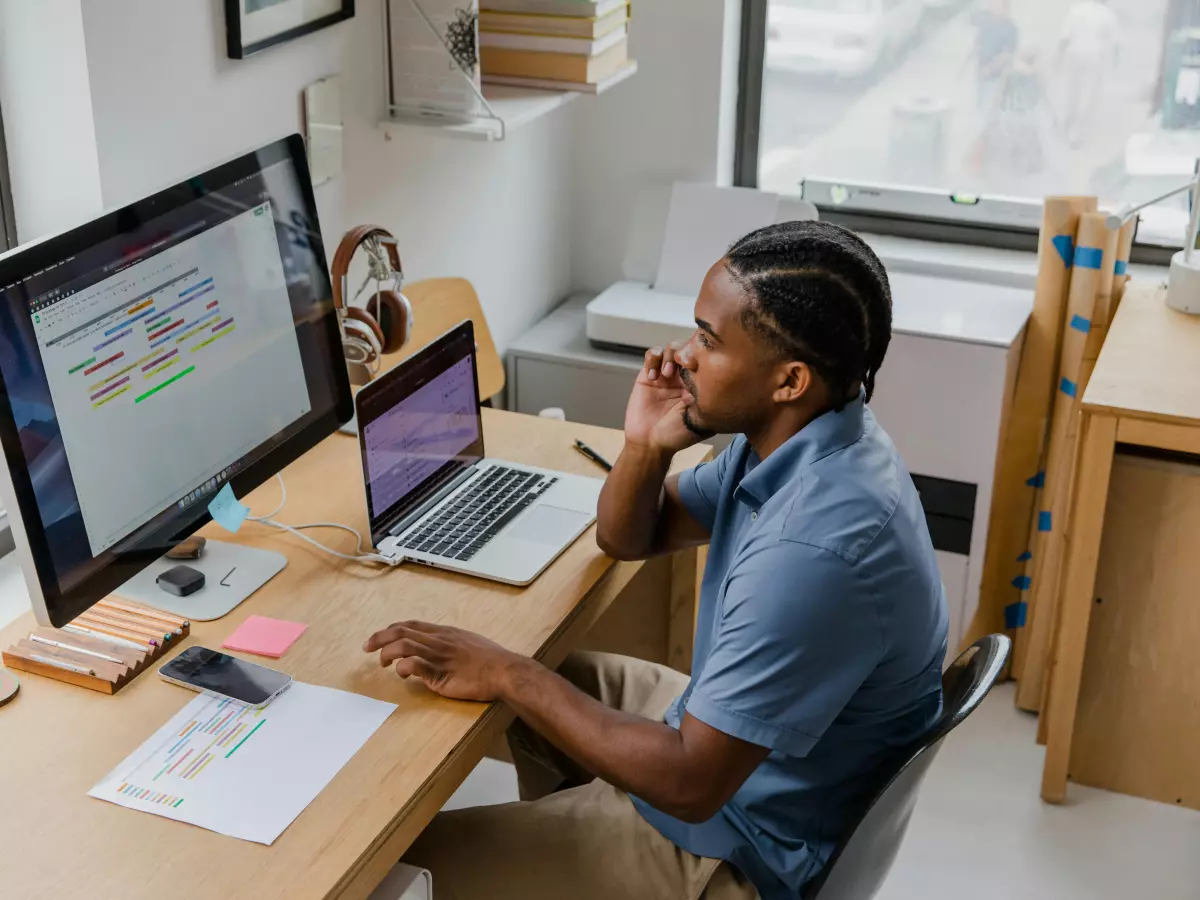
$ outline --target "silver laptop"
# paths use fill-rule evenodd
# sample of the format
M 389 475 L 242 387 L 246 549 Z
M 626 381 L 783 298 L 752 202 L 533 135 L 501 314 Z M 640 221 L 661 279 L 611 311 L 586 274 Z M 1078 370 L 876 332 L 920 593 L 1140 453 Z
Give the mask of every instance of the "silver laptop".
M 594 521 L 602 480 L 486 458 L 477 383 L 473 326 L 468 320 L 362 389 L 356 397 L 356 411 L 372 540 L 380 554 L 512 584 L 529 584 Z

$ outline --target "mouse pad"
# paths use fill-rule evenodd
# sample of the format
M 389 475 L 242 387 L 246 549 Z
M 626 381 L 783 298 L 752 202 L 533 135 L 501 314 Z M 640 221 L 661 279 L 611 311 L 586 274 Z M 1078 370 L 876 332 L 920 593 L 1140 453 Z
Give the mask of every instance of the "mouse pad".
M 506 534 L 506 536 L 547 544 L 560 544 L 568 535 L 573 535 L 591 518 L 587 513 L 548 505 L 540 505 L 535 507 L 519 519 Z

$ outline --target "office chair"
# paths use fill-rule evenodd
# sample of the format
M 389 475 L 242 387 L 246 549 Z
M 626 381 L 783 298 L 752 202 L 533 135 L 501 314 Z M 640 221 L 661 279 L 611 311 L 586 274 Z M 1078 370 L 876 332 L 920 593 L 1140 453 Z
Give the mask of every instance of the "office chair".
M 901 755 L 894 770 L 868 804 L 861 818 L 834 852 L 823 871 L 805 887 L 802 900 L 871 900 L 881 887 L 896 858 L 916 803 L 919 786 L 947 735 L 974 711 L 996 682 L 1010 653 L 1011 641 L 1005 635 L 993 634 L 979 640 L 961 654 L 943 675 L 943 712 L 932 729 L 909 750 Z

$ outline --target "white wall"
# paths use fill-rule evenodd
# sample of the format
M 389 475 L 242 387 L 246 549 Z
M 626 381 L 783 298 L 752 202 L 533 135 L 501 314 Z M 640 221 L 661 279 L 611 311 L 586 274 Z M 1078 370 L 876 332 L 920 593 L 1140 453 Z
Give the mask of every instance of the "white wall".
M 84 29 L 78 0 L 0 0 L 0 106 L 5 116 L 8 159 L 18 237 L 23 242 L 66 228 L 96 214 L 101 208 L 101 188 L 84 46 Z
M 7 67 L 22 72 L 21 91 L 0 93 L 18 182 L 14 189 L 21 238 L 87 218 L 98 206 L 94 183 L 99 180 L 105 206 L 119 205 L 300 127 L 301 91 L 305 83 L 335 72 L 342 73 L 345 132 L 344 174 L 316 191 L 323 228 L 330 246 L 349 224 L 372 220 L 396 232 L 409 278 L 461 274 L 475 284 L 501 349 L 574 287 L 601 288 L 619 277 L 634 200 L 643 188 L 680 179 L 725 180 L 728 170 L 736 44 L 727 31 L 741 0 L 656 0 L 638 5 L 632 29 L 632 50 L 642 66 L 636 79 L 599 98 L 588 98 L 511 132 L 508 142 L 492 145 L 460 141 L 422 130 L 401 130 L 392 140 L 376 125 L 383 105 L 381 0 L 359 0 L 356 19 L 238 62 L 225 58 L 223 0 L 37 0 L 0 0 L 0 9 L 22 9 L 0 46 L 34 47 L 57 29 L 60 48 L 53 65 L 91 87 L 66 119 L 92 150 L 92 193 L 77 189 L 70 179 L 86 180 L 88 165 L 67 165 L 26 152 L 23 141 L 72 148 L 77 143 L 60 139 L 64 124 L 45 121 L 48 88 L 35 89 L 37 68 L 28 49 L 12 67 L 0 66 L 0 92 L 5 86 Z M 23 191 L 25 160 L 63 181 L 41 178 Z M 71 208 L 56 209 L 54 192 L 74 200 Z M 79 30 L 86 45 L 86 71 L 80 68 Z
M 422 130 L 405 130 L 390 141 L 377 125 L 383 105 L 381 0 L 359 0 L 355 19 L 240 61 L 226 59 L 222 0 L 107 0 L 103 3 L 82 0 L 97 149 L 105 205 L 121 204 L 300 127 L 301 91 L 306 82 L 341 72 L 345 137 L 343 176 L 316 189 L 320 216 L 330 253 L 347 226 L 371 220 L 395 232 L 409 278 L 449 275 L 467 276 L 479 292 L 496 341 L 503 348 L 569 291 L 570 120 L 565 111 L 514 131 L 507 143 L 492 145 L 465 142 Z
M 594 106 L 576 103 L 575 197 L 572 224 L 572 280 L 575 287 L 599 290 L 621 278 L 627 236 L 638 196 L 647 189 L 666 186 L 677 180 L 728 184 L 732 165 L 732 136 L 736 98 L 737 28 L 740 0 L 652 0 L 636 3 L 630 29 L 631 55 L 639 61 L 639 72 L 626 88 L 601 97 Z

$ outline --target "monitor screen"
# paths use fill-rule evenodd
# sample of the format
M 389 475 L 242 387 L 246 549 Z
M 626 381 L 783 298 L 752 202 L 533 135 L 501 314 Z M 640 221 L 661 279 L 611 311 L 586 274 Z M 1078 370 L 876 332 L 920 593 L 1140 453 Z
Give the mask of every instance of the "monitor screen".
M 392 526 L 466 467 L 479 461 L 484 453 L 475 366 L 473 328 L 465 322 L 359 393 L 358 401 L 363 465 L 373 535 Z
M 208 501 L 229 480 L 243 494 L 308 449 L 349 417 L 350 400 L 320 231 L 300 138 L 295 135 L 74 230 L 0 258 L 0 431 L 25 538 L 51 620 L 69 620 L 206 521 Z

